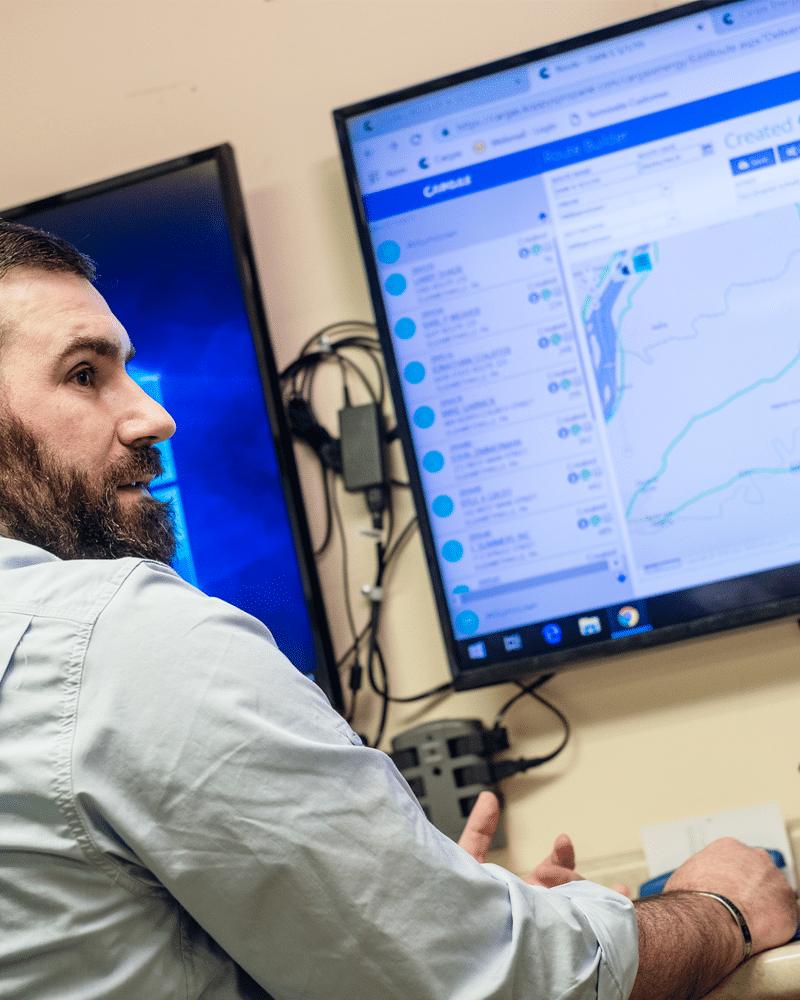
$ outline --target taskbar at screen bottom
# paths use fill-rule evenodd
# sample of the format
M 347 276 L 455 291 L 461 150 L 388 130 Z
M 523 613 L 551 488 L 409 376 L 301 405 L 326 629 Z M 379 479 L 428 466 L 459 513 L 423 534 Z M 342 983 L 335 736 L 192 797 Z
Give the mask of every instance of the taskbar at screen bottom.
M 464 668 L 520 658 L 526 658 L 606 640 L 651 631 L 652 627 L 648 613 L 647 600 L 633 600 L 626 603 L 489 634 L 472 639 L 460 640 L 457 645 Z
M 584 663 L 594 655 L 602 657 L 642 647 L 664 643 L 794 614 L 800 611 L 800 563 L 680 591 L 639 599 L 470 638 L 460 638 L 454 643 L 459 668 L 454 677 L 457 688 L 495 683 L 525 674 L 542 673 Z

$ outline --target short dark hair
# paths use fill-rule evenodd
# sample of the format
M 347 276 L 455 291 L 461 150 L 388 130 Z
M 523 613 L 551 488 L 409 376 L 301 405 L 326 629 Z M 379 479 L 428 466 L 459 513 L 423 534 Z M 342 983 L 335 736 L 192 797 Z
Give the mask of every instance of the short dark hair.
M 54 272 L 73 273 L 94 283 L 96 276 L 96 269 L 93 261 L 66 241 L 52 234 L 24 225 L 0 219 L 0 280 L 16 267 L 25 267 Z

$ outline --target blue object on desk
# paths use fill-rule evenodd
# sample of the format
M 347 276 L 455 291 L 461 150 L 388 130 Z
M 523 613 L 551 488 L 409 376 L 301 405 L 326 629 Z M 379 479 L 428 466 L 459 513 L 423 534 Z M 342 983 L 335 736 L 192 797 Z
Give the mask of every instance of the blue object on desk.
M 666 883 L 673 873 L 671 871 L 651 879 L 641 885 L 639 889 L 639 897 L 644 898 L 662 892 Z M 777 868 L 785 868 L 785 860 L 781 852 L 771 849 L 766 849 Z

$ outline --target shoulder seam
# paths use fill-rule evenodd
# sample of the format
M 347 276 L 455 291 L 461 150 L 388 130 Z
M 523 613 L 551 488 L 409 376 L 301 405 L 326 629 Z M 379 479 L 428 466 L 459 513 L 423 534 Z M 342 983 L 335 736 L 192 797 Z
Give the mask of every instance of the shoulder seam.
M 85 625 L 93 625 L 99 616 L 126 580 L 139 566 L 143 565 L 143 560 L 126 560 L 126 565 L 120 566 L 104 583 L 88 609 L 80 611 L 73 607 L 20 602 L 4 602 L 0 607 L 0 611 L 28 615 L 35 617 L 71 621 Z

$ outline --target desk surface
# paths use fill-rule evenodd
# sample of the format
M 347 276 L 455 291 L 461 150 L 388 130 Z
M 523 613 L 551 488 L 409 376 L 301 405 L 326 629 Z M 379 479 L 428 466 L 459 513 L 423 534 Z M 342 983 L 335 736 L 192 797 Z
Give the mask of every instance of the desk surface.
M 761 953 L 740 966 L 708 995 L 708 1000 L 770 1000 L 800 1000 L 800 941 L 793 941 L 786 945 Z

